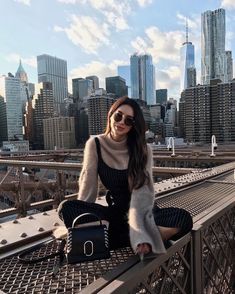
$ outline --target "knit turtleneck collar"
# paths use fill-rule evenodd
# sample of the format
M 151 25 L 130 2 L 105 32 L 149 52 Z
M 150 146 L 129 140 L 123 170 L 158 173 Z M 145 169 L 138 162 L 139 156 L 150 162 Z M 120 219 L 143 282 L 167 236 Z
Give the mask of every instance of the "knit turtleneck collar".
M 127 138 L 126 138 L 121 141 L 116 141 L 112 138 L 110 133 L 105 136 L 107 142 L 112 149 L 120 150 L 128 148 L 127 147 Z

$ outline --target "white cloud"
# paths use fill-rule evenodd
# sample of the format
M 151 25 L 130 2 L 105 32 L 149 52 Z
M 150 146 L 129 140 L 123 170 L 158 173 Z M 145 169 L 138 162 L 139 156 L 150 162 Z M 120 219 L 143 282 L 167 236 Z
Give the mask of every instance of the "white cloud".
M 221 5 L 221 7 L 228 9 L 235 9 L 235 4 L 234 0 L 222 0 Z
M 150 27 L 145 30 L 146 35 L 143 37 L 138 37 L 131 43 L 134 49 L 139 53 L 144 53 L 151 54 L 153 58 L 153 61 L 156 65 L 156 88 L 167 88 L 170 96 L 179 97 L 180 71 L 179 65 L 180 57 L 180 48 L 185 40 L 185 31 L 172 31 L 166 32 L 160 31 L 159 27 Z
M 25 5 L 30 6 L 31 4 L 31 0 L 13 0 L 16 2 L 21 3 Z
M 146 6 L 152 3 L 152 0 L 137 0 L 138 4 L 142 7 Z
M 108 45 L 109 43 L 108 37 L 110 33 L 107 24 L 105 23 L 102 24 L 90 17 L 86 16 L 81 16 L 81 17 L 74 15 L 70 15 L 71 22 L 69 26 L 64 28 L 55 25 L 54 30 L 57 32 L 65 32 L 67 36 L 76 46 L 80 46 L 82 48 L 88 53 L 97 54 L 97 49 L 104 44 Z
M 57 0 L 58 2 L 66 4 L 76 4 L 77 1 L 75 0 Z
M 72 81 L 73 78 L 77 78 L 80 77 L 84 78 L 87 76 L 91 75 L 95 75 L 99 78 L 99 82 L 100 86 L 101 87 L 105 88 L 105 79 L 106 77 L 115 76 L 117 75 L 117 66 L 125 64 L 125 62 L 121 60 L 113 60 L 112 63 L 107 64 L 99 61 L 92 61 L 88 63 L 83 66 L 76 68 L 70 71 L 69 76 L 69 81 Z M 71 85 L 69 85 L 70 90 L 71 89 Z
M 160 31 L 158 27 L 153 27 L 146 28 L 146 35 L 144 38 L 138 37 L 133 41 L 131 43 L 134 49 L 141 53 L 145 52 L 151 54 L 153 58 L 154 63 L 158 63 L 162 59 L 175 62 L 179 62 L 179 50 L 184 40 L 184 36 L 183 32 L 179 31 L 175 31 L 165 32 Z
M 24 64 L 28 65 L 34 68 L 38 67 L 37 66 L 37 61 L 36 57 L 33 56 L 28 58 L 23 58 L 20 54 L 16 53 L 11 53 L 6 56 L 6 60 L 9 62 L 11 62 L 19 64 L 20 59 L 21 60 L 24 67 Z
M 129 1 L 125 0 L 124 1 L 114 0 L 101 0 L 103 1 L 97 0 L 88 0 L 93 8 L 94 8 L 104 15 L 106 17 L 106 21 L 112 26 L 113 26 L 118 30 L 123 30 L 128 29 L 128 25 L 126 20 L 125 17 L 130 14 L 131 10 L 131 5 L 130 7 Z
M 180 94 L 179 95 L 180 92 L 179 87 L 180 73 L 179 67 L 175 66 L 170 66 L 168 69 L 164 70 L 160 70 L 156 71 L 156 88 L 164 88 L 168 89 L 169 93 L 169 96 L 173 96 L 179 98 Z
M 104 16 L 104 21 L 108 23 L 110 27 L 114 27 L 118 31 L 124 30 L 129 28 L 126 18 L 131 12 L 131 8 L 130 1 L 126 0 L 118 1 L 120 0 L 65 0 L 58 0 L 59 2 L 67 4 L 75 4 L 84 5 L 89 4 L 92 8 L 96 10 Z
M 185 28 L 186 26 L 186 20 L 187 18 L 188 27 L 194 31 L 200 31 L 201 21 L 201 16 L 199 15 L 193 15 L 191 18 L 188 16 L 183 15 L 179 13 L 176 14 L 178 15 L 176 15 L 179 21 L 177 22 L 180 24 Z

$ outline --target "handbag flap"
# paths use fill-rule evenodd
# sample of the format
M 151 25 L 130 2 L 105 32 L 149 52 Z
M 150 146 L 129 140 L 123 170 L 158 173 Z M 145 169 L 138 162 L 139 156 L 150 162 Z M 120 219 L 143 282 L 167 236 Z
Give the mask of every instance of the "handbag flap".
M 102 253 L 108 250 L 109 246 L 108 237 L 108 231 L 105 225 L 93 225 L 93 226 L 70 228 L 69 227 L 68 232 L 67 253 L 70 255 L 81 255 L 85 257 L 90 256 L 97 253 L 97 254 Z

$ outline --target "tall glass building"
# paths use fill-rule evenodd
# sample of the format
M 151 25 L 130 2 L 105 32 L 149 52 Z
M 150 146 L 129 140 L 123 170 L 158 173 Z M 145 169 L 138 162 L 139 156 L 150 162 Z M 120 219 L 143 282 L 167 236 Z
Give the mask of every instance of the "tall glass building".
M 93 80 L 80 78 L 74 78 L 76 79 L 72 79 L 73 95 L 77 102 L 80 101 L 80 102 L 83 101 L 83 98 L 91 95 L 94 91 L 94 87 Z
M 128 93 L 128 87 L 127 87 L 125 79 L 119 76 L 116 76 L 112 77 L 106 77 L 105 81 L 106 85 L 106 89 L 107 93 L 111 93 L 115 94 L 115 97 L 119 97 L 126 96 Z
M 21 90 L 20 79 L 16 78 L 12 76 L 2 76 L 0 79 L 0 94 L 4 99 L 6 112 L 6 116 L 0 118 L 1 120 L 4 119 L 7 121 L 0 123 L 5 125 L 7 129 L 7 140 L 23 140 L 23 118 L 22 113 L 21 94 Z
M 136 54 L 135 54 L 130 57 L 130 69 L 131 87 L 131 98 L 140 99 L 140 71 L 139 60 L 139 56 Z
M 191 42 L 185 41 L 187 42 L 184 42 L 180 50 L 180 69 L 181 73 L 180 86 L 181 92 L 185 89 L 189 87 L 197 85 L 196 84 L 196 71 L 195 69 L 194 46 Z M 194 72 L 195 73 L 195 77 L 192 77 L 192 72 Z M 193 71 L 189 69 L 194 69 L 194 71 Z
M 168 96 L 167 91 L 168 93 L 167 89 L 157 89 L 156 92 L 156 103 L 159 104 L 166 104 L 167 100 L 167 94 Z
M 219 79 L 223 82 L 227 82 L 231 77 L 231 65 L 232 60 L 231 55 L 226 54 L 225 47 L 225 37 L 226 33 L 225 22 L 225 10 L 221 8 L 214 11 L 207 11 L 201 14 L 201 30 L 202 28 L 201 37 L 201 46 L 202 50 L 201 65 L 201 75 L 202 84 L 209 84 L 211 79 Z M 227 72 L 230 71 L 230 73 Z
M 152 56 L 150 55 L 141 55 L 135 54 L 131 56 L 130 61 L 131 86 L 131 97 L 135 99 L 139 99 L 145 101 L 149 105 L 151 105 L 155 104 L 155 68 L 152 62 Z
M 126 83 L 126 85 L 128 88 L 128 96 L 131 97 L 131 86 L 130 69 L 130 65 L 121 65 L 123 66 L 118 66 L 117 70 L 118 72 L 118 76 L 119 76 L 125 79 Z
M 51 82 L 53 90 L 54 102 L 55 109 L 57 113 L 60 113 L 60 108 L 62 103 L 64 103 L 64 99 L 68 97 L 68 91 L 67 68 L 67 61 L 45 54 L 42 55 L 38 56 L 37 57 L 38 77 L 38 81 L 39 83 L 44 82 Z

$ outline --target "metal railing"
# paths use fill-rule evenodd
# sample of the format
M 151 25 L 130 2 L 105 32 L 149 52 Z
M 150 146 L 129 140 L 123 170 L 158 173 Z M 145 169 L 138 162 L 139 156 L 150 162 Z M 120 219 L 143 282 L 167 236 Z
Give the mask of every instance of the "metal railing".
M 235 220 L 234 165 L 230 164 L 216 169 L 203 176 L 201 183 L 196 178 L 196 183 L 174 192 L 168 193 L 156 200 L 160 207 L 173 206 L 182 207 L 188 209 L 194 217 L 194 226 L 193 231 L 182 238 L 168 249 L 166 254 L 146 259 L 141 263 L 130 248 L 112 251 L 110 259 L 74 265 L 63 264 L 57 276 L 53 277 L 51 273 L 58 260 L 52 259 L 33 265 L 21 265 L 14 254 L 0 260 L 0 290 L 6 293 L 90 293 L 150 293 L 219 294 L 233 294 L 233 289 L 235 257 Z M 40 207 L 57 202 L 53 199 L 49 199 L 42 202 Z M 51 244 L 46 250 L 50 252 L 57 249 Z M 61 173 L 62 166 L 56 166 Z M 175 182 L 182 180 L 176 178 Z M 39 256 L 44 252 L 38 252 Z
M 166 254 L 146 258 L 142 263 L 130 248 L 126 248 L 112 251 L 110 259 L 73 265 L 63 264 L 56 276 L 51 275 L 58 260 L 54 258 L 34 265 L 24 265 L 18 262 L 15 254 L 0 261 L 0 289 L 5 293 L 81 293 L 85 294 L 98 293 L 102 294 L 109 293 L 121 294 L 126 293 L 160 293 L 169 294 L 173 293 L 190 294 L 222 294 L 233 294 L 234 271 L 235 227 L 235 204 L 234 199 L 219 202 L 217 206 L 209 210 L 209 214 L 199 219 L 194 225 L 193 231 L 185 236 L 168 248 Z M 56 250 L 54 242 L 45 249 L 49 252 Z M 38 255 L 46 253 L 43 249 Z
M 57 207 L 61 201 L 67 198 L 76 198 L 76 194 L 78 191 L 78 181 L 79 175 L 82 165 L 81 163 L 55 162 L 20 160 L 7 159 L 5 160 L 0 160 L 0 167 L 2 167 L 0 174 L 0 209 L 0 217 L 16 214 L 20 217 L 23 217 L 27 215 L 27 211 L 37 209 Z M 169 168 L 153 167 L 153 176 L 161 174 L 170 176 L 186 174 L 200 171 L 199 169 L 175 168 Z M 105 195 L 105 190 L 101 183 L 99 183 L 99 195 Z M 6 205 L 11 207 L 5 209 Z

